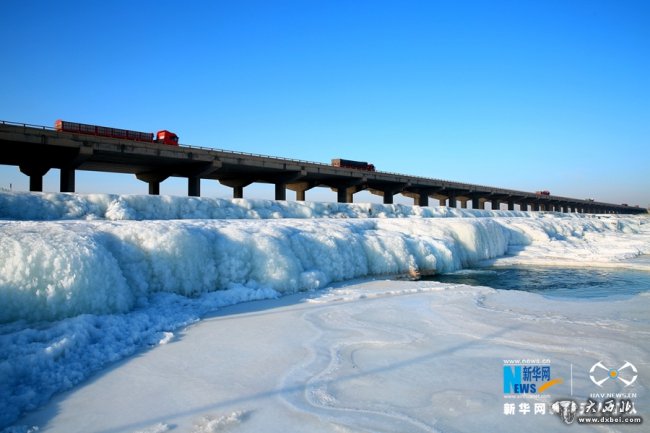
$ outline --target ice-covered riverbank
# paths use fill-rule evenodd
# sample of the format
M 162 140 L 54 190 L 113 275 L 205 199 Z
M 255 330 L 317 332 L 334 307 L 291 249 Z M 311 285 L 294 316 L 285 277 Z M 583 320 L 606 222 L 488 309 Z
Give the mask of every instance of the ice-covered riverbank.
M 0 220 L 0 300 L 4 307 L 0 312 L 0 322 L 52 320 L 84 314 L 124 313 L 146 304 L 151 294 L 163 292 L 191 296 L 241 286 L 254 289 L 264 288 L 282 294 L 322 288 L 331 283 L 366 277 L 444 273 L 478 265 L 483 261 L 509 255 L 512 262 L 549 261 L 610 264 L 648 252 L 648 218 L 638 217 L 619 218 L 553 214 L 446 210 L 372 205 L 335 205 L 335 218 L 328 204 L 299 205 L 294 203 L 255 202 L 237 201 L 236 206 L 245 205 L 259 214 L 259 209 L 282 209 L 281 216 L 292 215 L 296 205 L 314 211 L 310 218 L 248 219 L 201 219 L 125 221 L 86 220 L 97 213 L 82 213 L 79 220 L 57 220 L 70 202 L 89 204 L 94 196 L 76 197 L 70 194 L 0 194 L 0 203 L 14 202 L 11 209 L 40 209 L 39 218 L 46 221 Z M 150 216 L 164 203 L 173 204 L 174 211 L 160 211 L 164 218 L 190 207 L 203 209 L 202 214 L 213 214 L 222 209 L 232 209 L 235 204 L 222 200 L 130 196 L 110 198 L 111 203 L 131 202 L 147 210 L 140 213 Z M 401 210 L 384 217 L 387 208 Z M 9 208 L 2 207 L 0 215 L 6 215 Z M 48 213 L 44 210 L 49 206 L 55 209 Z

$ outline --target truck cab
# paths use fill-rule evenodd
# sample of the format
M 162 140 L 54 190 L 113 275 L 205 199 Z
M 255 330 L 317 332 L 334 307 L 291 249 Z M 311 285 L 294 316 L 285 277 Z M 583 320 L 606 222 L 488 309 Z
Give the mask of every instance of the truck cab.
M 157 132 L 155 142 L 164 144 L 168 145 L 177 146 L 179 145 L 179 140 L 178 135 L 174 133 L 167 130 L 162 130 Z

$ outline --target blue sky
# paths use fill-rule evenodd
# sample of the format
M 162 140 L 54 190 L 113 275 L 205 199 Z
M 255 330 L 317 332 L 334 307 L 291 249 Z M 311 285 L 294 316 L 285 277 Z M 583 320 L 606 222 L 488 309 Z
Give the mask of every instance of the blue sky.
M 337 157 L 370 161 L 381 170 L 532 191 L 545 188 L 558 195 L 650 206 L 650 1 L 553 1 L 211 1 L 201 2 L 151 1 L 4 1 L 0 18 L 0 34 L 3 45 L 3 66 L 0 70 L 0 119 L 51 126 L 56 118 L 144 131 L 168 129 L 179 133 L 181 143 L 325 162 Z M 147 193 L 147 186 L 131 175 L 77 173 L 77 192 Z M 0 188 L 27 189 L 28 181 L 15 167 L 0 167 Z M 184 179 L 164 181 L 161 193 L 183 195 L 187 188 Z M 212 182 L 202 181 L 203 196 L 228 196 L 231 190 Z M 246 187 L 245 196 L 272 198 L 272 186 Z M 45 179 L 45 190 L 57 191 L 59 174 L 54 169 Z M 335 193 L 320 188 L 307 198 L 335 200 Z M 354 198 L 361 202 L 371 197 L 367 194 Z

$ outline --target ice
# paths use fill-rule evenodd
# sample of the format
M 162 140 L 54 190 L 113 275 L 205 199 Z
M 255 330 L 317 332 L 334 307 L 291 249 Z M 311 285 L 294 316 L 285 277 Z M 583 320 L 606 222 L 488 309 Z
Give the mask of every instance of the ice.
M 158 220 L 181 219 L 266 219 L 289 218 L 390 218 L 413 217 L 473 217 L 503 215 L 526 215 L 526 212 L 513 211 L 467 210 L 443 207 L 427 207 L 396 205 L 362 204 L 350 204 L 237 199 L 232 200 L 191 197 L 91 194 L 45 193 L 33 193 L 0 191 L 0 219 L 23 220 L 94 219 L 121 220 L 141 220 L 154 219 Z
M 114 431 L 166 431 L 179 423 L 187 431 L 237 427 L 256 431 L 330 430 L 312 420 L 325 418 L 342 430 L 368 430 L 436 431 L 445 416 L 433 411 L 401 410 L 391 394 L 408 395 L 408 407 L 427 407 L 445 397 L 454 402 L 468 395 L 468 407 L 482 407 L 494 396 L 446 387 L 430 395 L 416 385 L 427 373 L 420 367 L 411 375 L 400 372 L 384 389 L 376 373 L 389 365 L 419 365 L 416 361 L 437 350 L 453 355 L 454 363 L 471 366 L 471 357 L 456 353 L 456 348 L 485 337 L 495 345 L 483 357 L 519 347 L 524 352 L 552 349 L 564 363 L 579 356 L 559 349 L 567 340 L 553 344 L 557 323 L 595 343 L 602 326 L 618 344 L 591 350 L 612 357 L 617 348 L 645 360 L 648 355 L 616 332 L 631 328 L 627 313 L 647 333 L 647 323 L 635 312 L 648 307 L 643 294 L 607 308 L 556 303 L 525 293 L 505 294 L 487 289 L 400 281 L 349 285 L 352 280 L 453 272 L 485 264 L 557 264 L 579 266 L 628 266 L 649 270 L 647 260 L 626 261 L 650 253 L 650 227 L 647 216 L 618 217 L 499 211 L 479 211 L 387 205 L 307 203 L 167 197 L 18 193 L 0 194 L 0 426 L 29 431 L 31 420 L 15 424 L 25 412 L 39 409 L 59 393 L 74 388 L 108 366 L 157 346 L 138 359 L 182 364 L 131 372 L 127 369 L 106 384 L 126 406 L 108 406 L 104 388 L 57 401 L 56 405 L 74 404 L 91 414 L 104 407 L 123 411 L 128 426 Z M 221 308 L 254 300 L 278 298 L 288 300 L 300 298 L 295 310 L 276 310 L 282 326 L 273 331 L 266 320 L 233 322 L 233 327 L 209 329 L 202 341 L 196 333 L 210 320 L 182 335 L 182 329 Z M 546 323 L 539 333 L 524 334 L 537 343 L 518 344 L 499 334 L 530 322 Z M 171 395 L 169 404 L 154 405 L 131 401 L 117 384 L 141 385 L 132 398 Z M 88 431 L 104 431 L 123 419 L 114 412 L 101 427 L 76 420 Z M 289 424 L 259 403 L 271 399 L 281 401 Z M 351 385 L 337 376 L 342 370 L 347 378 L 357 367 L 367 372 Z M 57 419 L 48 428 L 74 432 L 73 425 Z M 216 409 L 209 406 L 215 397 L 236 402 Z M 49 422 L 42 412 L 35 412 L 34 426 Z M 253 406 L 240 404 L 250 392 L 257 396 Z M 214 349 L 204 349 L 207 339 L 213 339 Z M 185 412 L 174 416 L 181 401 Z M 214 384 L 202 389 L 201 380 Z M 434 362 L 449 377 L 454 375 Z M 600 325 L 584 328 L 592 320 Z
M 636 240 L 628 240 L 625 231 L 640 232 L 639 218 L 631 218 L 614 225 L 607 221 L 574 218 L 488 217 L 480 218 L 301 219 L 255 220 L 95 221 L 0 221 L 0 301 L 5 307 L 0 312 L 0 322 L 54 320 L 84 314 L 124 313 L 144 304 L 151 293 L 166 292 L 190 296 L 226 289 L 232 284 L 268 288 L 281 293 L 318 289 L 334 282 L 379 275 L 412 275 L 450 272 L 469 267 L 514 251 L 517 255 L 507 259 L 519 263 L 551 260 L 590 262 L 610 262 L 648 252 L 648 239 L 640 234 Z
M 321 432 L 362 431 L 385 432 L 549 432 L 566 428 L 556 416 L 503 416 L 502 365 L 504 359 L 550 359 L 554 376 L 565 379 L 563 384 L 553 387 L 553 398 L 570 395 L 571 375 L 575 400 L 585 401 L 590 392 L 603 392 L 589 381 L 589 367 L 600 359 L 608 365 L 621 365 L 622 358 L 636 364 L 641 378 L 627 391 L 636 393 L 639 414 L 646 417 L 649 398 L 645 361 L 650 355 L 648 308 L 650 297 L 644 294 L 628 300 L 571 302 L 546 299 L 536 294 L 427 282 L 379 280 L 352 284 L 320 291 L 230 307 L 195 324 L 181 339 L 125 361 L 74 392 L 55 397 L 47 407 L 20 420 L 26 425 L 47 425 L 50 432 L 135 432 L 158 424 L 175 426 L 175 431 L 191 432 L 230 427 L 242 432 L 275 432 L 298 431 Z M 582 426 L 579 430 L 589 432 L 604 431 L 599 427 Z

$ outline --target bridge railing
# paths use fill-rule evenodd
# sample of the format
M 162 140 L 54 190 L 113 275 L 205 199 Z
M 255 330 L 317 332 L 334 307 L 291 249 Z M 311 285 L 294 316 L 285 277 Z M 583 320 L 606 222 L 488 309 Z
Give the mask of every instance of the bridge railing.
M 37 125 L 22 123 L 0 120 L 0 124 L 13 126 L 17 126 L 25 128 L 31 128 L 56 131 L 54 127 L 45 126 L 41 125 Z

